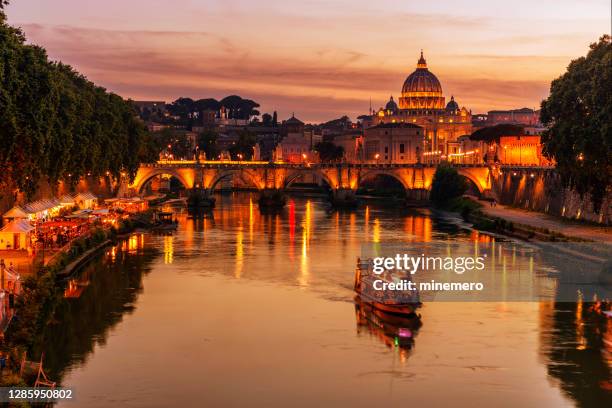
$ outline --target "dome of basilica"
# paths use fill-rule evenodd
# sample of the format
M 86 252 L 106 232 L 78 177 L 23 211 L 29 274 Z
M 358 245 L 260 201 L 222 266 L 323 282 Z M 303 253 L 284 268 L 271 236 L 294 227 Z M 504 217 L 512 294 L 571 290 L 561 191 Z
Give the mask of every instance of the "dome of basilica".
M 385 106 L 385 109 L 386 111 L 395 112 L 398 110 L 398 107 L 396 103 L 393 99 L 393 96 L 391 96 L 390 99 Z
M 417 64 L 417 69 L 406 78 L 402 88 L 402 96 L 400 99 L 400 109 L 430 110 L 442 110 L 445 108 L 444 99 L 442 92 L 442 87 L 437 77 L 427 68 L 427 64 L 422 52 Z
M 458 103 L 454 100 L 454 96 L 451 96 L 451 99 L 446 106 L 446 111 L 451 112 L 455 112 L 460 110 Z

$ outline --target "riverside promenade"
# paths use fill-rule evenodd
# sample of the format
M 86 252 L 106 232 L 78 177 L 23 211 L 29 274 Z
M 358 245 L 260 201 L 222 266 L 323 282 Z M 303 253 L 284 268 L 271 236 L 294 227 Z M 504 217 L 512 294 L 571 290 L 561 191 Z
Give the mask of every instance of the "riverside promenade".
M 519 209 L 499 204 L 495 207 L 491 207 L 489 201 L 479 201 L 482 206 L 481 211 L 491 216 L 502 218 L 515 224 L 520 224 L 531 227 L 547 229 L 567 236 L 579 238 L 587 240 L 612 243 L 612 227 L 600 226 L 569 220 L 562 219 L 547 214 Z

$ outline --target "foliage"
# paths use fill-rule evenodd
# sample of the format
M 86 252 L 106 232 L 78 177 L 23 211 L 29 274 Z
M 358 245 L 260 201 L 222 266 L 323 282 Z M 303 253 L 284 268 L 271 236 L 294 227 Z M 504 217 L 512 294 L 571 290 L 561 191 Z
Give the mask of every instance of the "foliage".
M 198 142 L 199 150 L 204 152 L 208 160 L 215 160 L 218 156 L 220 152 L 217 142 L 218 140 L 218 134 L 214 131 L 208 130 L 203 132 L 198 135 Z
M 120 97 L 96 86 L 69 66 L 49 61 L 44 48 L 25 43 L 25 37 L 21 30 L 11 27 L 6 23 L 4 14 L 0 14 L 0 136 L 0 188 L 18 188 L 30 195 L 35 191 L 40 180 L 47 180 L 52 183 L 62 180 L 73 184 L 88 173 L 98 178 L 109 172 L 117 177 L 124 171 L 134 176 L 138 168 L 145 129 L 143 124 L 135 118 L 135 113 L 131 105 Z
M 169 128 L 165 128 L 152 134 L 155 147 L 158 152 L 164 151 L 164 150 L 173 155 L 174 159 L 191 159 L 194 153 L 193 149 L 192 142 L 185 131 L 175 130 Z
M 475 213 L 480 212 L 482 205 L 479 203 L 471 199 L 462 197 L 456 197 L 456 198 L 449 200 L 444 206 L 445 209 L 451 211 L 456 212 L 460 214 L 464 220 L 468 220 L 471 215 Z
M 254 150 L 253 149 L 257 141 L 256 135 L 251 132 L 247 130 L 242 130 L 239 135 L 238 141 L 232 146 L 228 149 L 233 160 L 241 159 L 244 160 L 249 160 L 252 158 Z M 241 157 L 237 156 L 241 154 Z
M 557 169 L 565 185 L 573 188 L 581 194 L 590 194 L 595 208 L 599 209 L 612 179 L 612 85 L 612 44 L 610 35 L 603 35 L 598 42 L 591 44 L 588 54 L 571 62 L 566 73 L 551 83 L 550 96 L 541 103 L 541 121 L 548 128 L 543 134 L 544 154 L 556 161 Z
M 169 118 L 160 118 L 161 122 L 168 124 L 184 126 L 190 128 L 195 125 L 202 125 L 203 112 L 208 111 L 219 111 L 222 107 L 226 109 L 227 117 L 231 119 L 241 119 L 248 120 L 253 116 L 258 116 L 260 112 L 256 109 L 260 106 L 257 102 L 235 95 L 231 95 L 219 101 L 210 98 L 195 100 L 183 97 L 179 98 L 170 104 L 165 106 L 170 116 Z
M 268 126 L 272 125 L 272 115 L 271 115 L 268 113 L 264 113 L 262 116 L 262 123 L 264 126 Z
M 324 141 L 316 144 L 314 150 L 318 152 L 321 162 L 332 162 L 341 160 L 344 154 L 344 149 L 342 146 L 338 146 L 331 142 Z
M 440 206 L 446 204 L 450 201 L 464 194 L 468 187 L 467 183 L 463 177 L 459 175 L 456 169 L 449 164 L 443 163 L 438 166 L 434 175 L 431 188 L 430 197 L 431 201 L 436 205 Z
M 501 136 L 509 136 L 524 135 L 524 127 L 522 126 L 511 124 L 497 124 L 499 125 L 490 126 L 479 129 L 472 133 L 470 137 L 471 140 L 492 142 L 493 141 L 499 142 Z

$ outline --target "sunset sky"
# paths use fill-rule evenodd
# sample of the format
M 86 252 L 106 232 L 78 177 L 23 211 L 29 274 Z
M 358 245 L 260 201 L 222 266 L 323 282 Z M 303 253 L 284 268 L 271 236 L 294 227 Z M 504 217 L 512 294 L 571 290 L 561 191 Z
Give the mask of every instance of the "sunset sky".
M 453 94 L 459 103 L 476 113 L 494 109 L 534 107 L 547 95 L 550 81 L 563 73 L 570 60 L 586 54 L 589 44 L 610 31 L 610 0 L 421 1 L 303 0 L 224 1 L 169 0 L 13 0 L 7 11 L 9 22 L 23 28 L 29 41 L 45 47 L 52 58 L 72 65 L 91 80 L 127 98 L 171 101 L 180 96 L 220 98 L 234 93 L 260 102 L 262 113 L 278 110 L 280 120 L 294 113 L 304 121 L 324 121 L 346 114 L 353 118 L 368 111 L 370 97 L 374 108 L 382 106 L 391 95 L 398 98 L 404 78 L 413 71 L 422 47 L 430 69 L 440 79 L 447 101 Z

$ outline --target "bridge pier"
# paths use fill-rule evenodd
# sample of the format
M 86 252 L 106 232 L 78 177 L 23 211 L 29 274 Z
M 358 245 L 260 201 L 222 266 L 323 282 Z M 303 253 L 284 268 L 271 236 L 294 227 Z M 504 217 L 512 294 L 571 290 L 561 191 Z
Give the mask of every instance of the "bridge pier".
M 212 195 L 212 191 L 208 189 L 200 188 L 193 188 L 188 191 L 188 207 L 192 209 L 196 209 L 211 208 L 215 206 L 215 199 Z
M 349 188 L 338 188 L 332 190 L 331 195 L 331 201 L 332 205 L 336 207 L 349 208 L 356 207 L 358 203 L 356 196 L 356 190 Z
M 284 190 L 275 188 L 265 188 L 260 191 L 260 195 L 258 201 L 259 207 L 272 208 L 282 208 L 286 204 L 287 198 Z
M 406 189 L 406 204 L 409 206 L 420 206 L 427 205 L 429 198 L 429 190 L 417 188 L 418 189 Z

